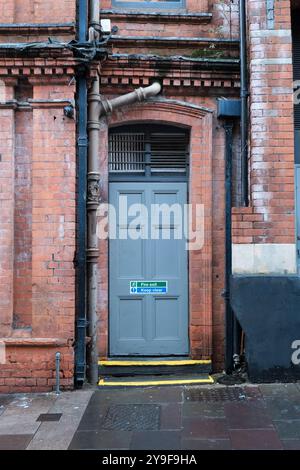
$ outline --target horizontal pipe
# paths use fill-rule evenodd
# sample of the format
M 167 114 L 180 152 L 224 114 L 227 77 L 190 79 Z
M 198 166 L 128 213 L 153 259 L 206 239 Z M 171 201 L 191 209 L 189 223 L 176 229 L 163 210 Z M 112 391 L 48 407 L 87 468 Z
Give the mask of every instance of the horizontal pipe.
M 127 94 L 118 97 L 111 100 L 102 100 L 100 104 L 100 109 L 99 116 L 105 115 L 112 112 L 116 109 L 133 104 L 137 102 L 142 102 L 146 100 L 151 97 L 158 95 L 161 91 L 162 88 L 160 83 L 154 82 L 153 84 L 147 87 L 143 88 L 139 88 Z

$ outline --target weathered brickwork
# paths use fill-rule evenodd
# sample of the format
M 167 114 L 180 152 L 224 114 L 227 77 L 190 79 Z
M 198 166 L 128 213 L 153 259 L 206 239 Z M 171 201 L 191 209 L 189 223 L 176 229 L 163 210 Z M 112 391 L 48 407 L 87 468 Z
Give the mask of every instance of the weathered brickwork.
M 233 243 L 263 243 L 295 244 L 294 197 L 294 143 L 293 120 L 293 83 L 290 2 L 285 0 L 274 2 L 274 28 L 268 28 L 268 20 L 264 6 L 265 1 L 248 1 L 250 92 L 250 208 L 234 210 Z
M 0 283 L 1 311 L 0 340 L 6 343 L 6 363 L 0 365 L 0 391 L 4 393 L 18 391 L 52 391 L 55 381 L 55 352 L 60 351 L 62 356 L 61 369 L 62 388 L 73 388 L 74 353 L 73 349 L 75 300 L 74 288 L 75 274 L 73 262 L 75 249 L 76 149 L 75 121 L 64 116 L 63 107 L 73 101 L 75 96 L 74 63 L 71 53 L 54 51 L 48 57 L 0 58 L 1 95 L 0 100 L 1 132 L 0 186 L 1 192 L 0 241 Z M 25 42 L 29 40 L 47 41 L 47 32 L 55 33 L 55 26 L 51 29 L 33 30 L 30 26 L 26 35 L 26 23 L 49 23 L 49 5 L 44 1 L 8 2 L 0 1 L 1 20 L 0 33 L 2 42 Z M 75 1 L 52 2 L 50 22 L 55 23 L 75 23 Z M 14 29 L 9 28 L 9 23 L 23 23 L 17 37 Z
M 6 364 L 0 364 L 0 392 L 52 390 L 55 382 L 55 352 L 62 352 L 61 386 L 72 389 L 74 380 L 75 303 L 76 197 L 76 120 L 64 116 L 64 107 L 75 101 L 76 61 L 69 49 L 53 48 L 46 53 L 31 52 L 20 57 L 0 56 L 0 283 L 0 340 L 6 343 Z M 189 332 L 191 356 L 198 359 L 213 358 L 214 371 L 224 368 L 225 205 L 225 138 L 223 124 L 217 117 L 217 97 L 240 98 L 238 0 L 186 0 L 186 8 L 177 10 L 115 8 L 111 0 L 101 0 L 101 17 L 111 19 L 112 25 L 119 27 L 108 44 L 109 56 L 101 66 L 101 95 L 109 99 L 159 80 L 163 87 L 161 96 L 155 101 L 125 108 L 101 119 L 100 139 L 101 201 L 108 201 L 108 134 L 110 126 L 135 122 L 167 123 L 187 126 L 191 131 L 190 154 L 189 201 L 204 205 L 205 235 L 203 248 L 189 253 Z M 239 125 L 235 124 L 234 137 L 232 236 L 234 247 L 281 245 L 288 249 L 294 246 L 294 140 L 290 0 L 248 0 L 249 114 L 249 184 L 250 206 L 241 208 Z M 48 37 L 68 43 L 75 37 L 76 0 L 52 0 L 49 19 L 49 3 L 42 0 L 0 0 L 0 43 L 48 41 Z M 103 240 L 99 244 L 98 334 L 99 356 L 106 359 L 109 355 L 108 244 Z M 94 71 L 100 65 L 94 61 Z M 237 265 L 244 258 L 239 255 Z

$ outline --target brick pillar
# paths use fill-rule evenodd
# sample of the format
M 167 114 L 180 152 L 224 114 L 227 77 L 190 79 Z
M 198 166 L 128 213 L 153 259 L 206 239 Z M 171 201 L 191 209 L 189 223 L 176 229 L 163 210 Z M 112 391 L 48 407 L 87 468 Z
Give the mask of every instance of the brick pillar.
M 14 105 L 8 105 L 3 102 L 13 99 L 14 94 L 14 90 L 13 86 L 2 86 L 2 94 L 6 95 L 1 97 L 0 108 L 0 119 L 1 123 L 0 134 L 0 228 L 0 308 L 1 312 L 0 333 L 0 337 L 10 336 L 13 316 L 13 263 L 14 257 L 13 253 L 14 245 L 14 226 L 13 222 L 14 216 Z
M 56 85 L 54 95 L 52 86 L 36 84 L 34 88 L 32 136 L 33 134 L 32 177 L 32 283 L 33 287 L 32 300 L 32 318 L 33 336 L 42 337 L 74 338 L 75 280 L 75 272 L 73 264 L 75 248 L 75 199 L 76 195 L 75 182 L 76 163 L 75 128 L 75 121 L 64 116 L 62 100 L 73 98 L 74 90 L 72 86 Z
M 14 217 L 14 316 L 13 320 L 14 328 L 30 328 L 32 319 L 32 196 L 31 192 L 32 188 L 31 166 L 32 150 L 32 110 L 28 107 L 15 113 L 15 194 Z
M 296 262 L 294 204 L 294 145 L 293 122 L 293 81 L 291 35 L 290 1 L 280 0 L 275 2 L 264 0 L 248 0 L 248 12 L 250 91 L 250 189 L 251 207 L 242 209 L 234 209 L 233 234 L 233 268 L 236 273 L 294 273 L 296 269 Z

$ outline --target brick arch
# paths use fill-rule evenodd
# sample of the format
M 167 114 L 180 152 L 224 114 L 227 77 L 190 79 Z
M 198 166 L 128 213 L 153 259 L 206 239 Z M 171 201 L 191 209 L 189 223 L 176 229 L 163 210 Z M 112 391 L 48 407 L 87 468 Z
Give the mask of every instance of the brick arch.
M 102 119 L 101 126 L 101 142 L 100 155 L 103 191 L 102 200 L 107 200 L 108 194 L 108 168 L 107 161 L 108 133 L 109 127 L 135 123 L 152 123 L 184 126 L 190 128 L 190 167 L 189 190 L 189 202 L 193 204 L 204 204 L 204 243 L 202 249 L 189 251 L 189 328 L 191 352 L 192 357 L 205 359 L 211 357 L 212 351 L 212 113 L 210 109 L 174 100 L 163 100 L 158 99 L 119 110 L 108 117 Z M 108 246 L 106 241 L 100 241 L 99 276 L 99 344 L 100 356 L 104 358 L 108 356 Z

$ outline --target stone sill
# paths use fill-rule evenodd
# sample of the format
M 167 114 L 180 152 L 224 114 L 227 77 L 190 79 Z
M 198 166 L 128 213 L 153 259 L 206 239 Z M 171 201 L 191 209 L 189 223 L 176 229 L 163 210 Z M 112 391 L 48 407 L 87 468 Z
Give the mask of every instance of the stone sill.
M 100 12 L 102 20 L 106 17 L 113 20 L 119 20 L 129 22 L 148 22 L 150 21 L 164 23 L 181 23 L 196 24 L 207 23 L 211 21 L 212 17 L 212 13 L 183 13 L 175 12 L 177 13 L 163 12 L 143 12 L 143 13 L 136 11 L 126 11 L 114 9 L 112 10 L 108 9 L 104 9 Z
M 18 34 L 35 35 L 43 33 L 47 34 L 54 33 L 75 33 L 75 23 L 67 23 L 47 24 L 42 23 L 38 24 L 26 23 L 21 23 L 19 24 L 0 24 L 0 34 Z
M 5 343 L 6 346 L 21 347 L 59 347 L 68 346 L 74 341 L 69 339 L 53 338 L 37 338 L 15 337 L 4 338 L 0 338 L 0 343 Z
M 158 45 L 162 46 L 166 45 L 191 46 L 208 46 L 214 44 L 214 48 L 221 47 L 230 47 L 234 49 L 238 50 L 239 45 L 239 41 L 236 39 L 221 38 L 197 37 L 175 37 L 153 36 L 132 36 L 112 35 L 111 38 L 112 43 L 114 44 L 135 45 L 136 47 L 140 47 L 144 45 Z

